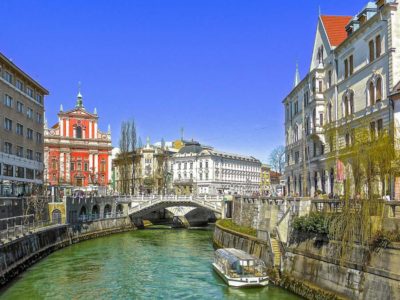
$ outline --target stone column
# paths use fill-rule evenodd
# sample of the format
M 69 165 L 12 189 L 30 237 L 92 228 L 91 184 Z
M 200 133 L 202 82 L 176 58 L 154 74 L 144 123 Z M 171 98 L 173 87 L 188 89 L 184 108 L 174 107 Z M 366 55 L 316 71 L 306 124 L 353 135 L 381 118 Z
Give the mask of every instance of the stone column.
M 71 183 L 71 176 L 70 171 L 71 173 L 70 166 L 71 160 L 70 156 L 70 152 L 67 152 L 66 155 L 66 181 L 70 183 Z
M 63 182 L 64 177 L 64 173 L 65 169 L 64 170 L 65 157 L 65 153 L 62 151 L 60 151 L 59 158 L 59 177 L 61 182 Z
M 65 136 L 69 137 L 69 119 L 66 119 L 66 131 Z
M 98 153 L 97 153 L 93 155 L 94 157 L 94 170 L 96 174 L 98 171 Z
M 93 138 L 92 137 L 92 121 L 89 121 L 88 125 L 89 123 L 88 127 L 89 125 L 89 139 Z
M 60 136 L 64 136 L 64 120 L 61 118 L 59 118 L 59 134 Z
M 107 181 L 108 183 L 111 182 L 112 170 L 112 153 L 110 150 L 108 153 L 108 171 L 107 178 L 108 176 Z
M 44 147 L 44 161 L 43 159 L 45 166 L 45 171 L 44 178 L 44 182 L 48 182 L 50 181 L 49 168 L 50 164 L 49 157 L 49 151 L 50 151 L 49 147 Z M 34 175 L 35 177 L 35 173 L 34 171 Z

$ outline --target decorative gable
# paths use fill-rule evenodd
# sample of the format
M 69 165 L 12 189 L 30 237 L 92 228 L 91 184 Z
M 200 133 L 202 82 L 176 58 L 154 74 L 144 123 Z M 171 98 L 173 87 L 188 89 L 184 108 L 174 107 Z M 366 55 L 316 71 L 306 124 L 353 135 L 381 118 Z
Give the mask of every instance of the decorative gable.
M 346 39 L 348 35 L 346 31 L 346 25 L 351 21 L 352 17 L 350 16 L 320 16 L 319 19 L 314 44 L 312 59 L 310 69 L 310 71 L 316 68 L 321 64 L 323 65 L 323 61 L 325 60 L 332 50 Z

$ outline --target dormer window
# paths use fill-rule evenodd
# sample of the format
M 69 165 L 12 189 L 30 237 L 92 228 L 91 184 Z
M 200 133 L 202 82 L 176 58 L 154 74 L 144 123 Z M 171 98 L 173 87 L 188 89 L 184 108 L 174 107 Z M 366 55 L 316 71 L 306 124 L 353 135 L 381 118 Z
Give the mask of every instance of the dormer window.
M 360 15 L 358 19 L 358 20 L 360 24 L 361 25 L 365 23 L 366 19 L 367 19 L 365 14 L 361 15 Z

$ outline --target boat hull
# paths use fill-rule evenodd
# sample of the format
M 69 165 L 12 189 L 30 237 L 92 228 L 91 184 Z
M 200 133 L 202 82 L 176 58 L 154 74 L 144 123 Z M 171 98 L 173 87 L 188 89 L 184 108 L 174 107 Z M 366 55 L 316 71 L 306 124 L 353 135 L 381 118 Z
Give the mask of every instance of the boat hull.
M 216 272 L 228 285 L 228 286 L 235 287 L 260 287 L 267 286 L 269 281 L 267 277 L 254 277 L 236 278 L 232 278 L 226 275 L 222 270 L 217 264 L 213 263 L 213 267 Z

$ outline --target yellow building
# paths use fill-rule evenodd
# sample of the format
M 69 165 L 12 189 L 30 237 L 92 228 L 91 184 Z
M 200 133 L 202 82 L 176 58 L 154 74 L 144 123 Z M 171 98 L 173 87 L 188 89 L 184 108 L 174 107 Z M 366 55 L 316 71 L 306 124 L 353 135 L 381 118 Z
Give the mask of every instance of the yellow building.
M 57 224 L 65 224 L 66 222 L 66 207 L 65 202 L 50 202 L 52 203 L 48 203 L 49 213 L 49 218 L 50 222 Z
M 270 173 L 271 169 L 268 165 L 264 164 L 263 163 L 261 167 L 260 178 L 260 193 L 261 195 L 265 195 L 269 192 L 271 192 L 271 182 Z

